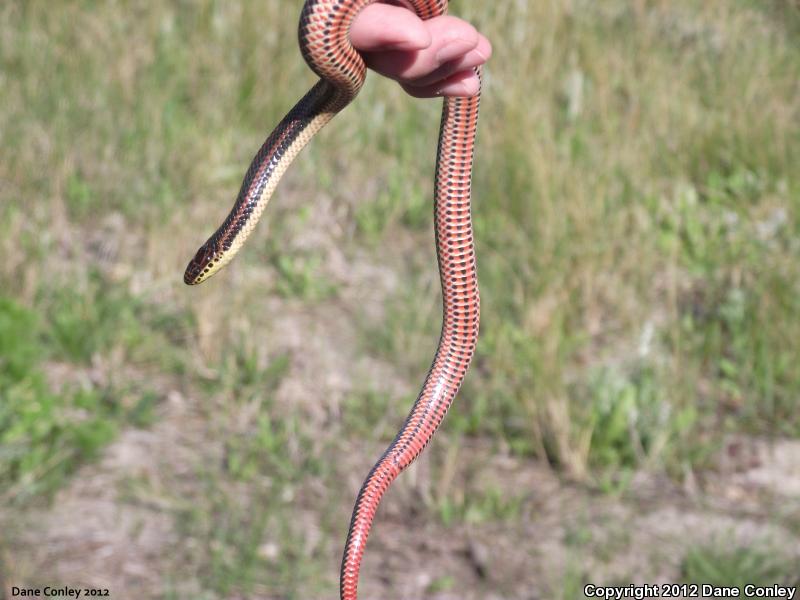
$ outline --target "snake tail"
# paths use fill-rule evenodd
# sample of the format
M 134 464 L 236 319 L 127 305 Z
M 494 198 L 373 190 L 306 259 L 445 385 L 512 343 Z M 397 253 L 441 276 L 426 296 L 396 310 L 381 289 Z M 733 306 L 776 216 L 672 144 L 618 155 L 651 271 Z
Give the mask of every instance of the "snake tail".
M 358 494 L 345 546 L 340 576 L 340 597 L 344 600 L 356 599 L 360 567 L 366 543 L 379 503 L 390 485 L 423 451 L 440 425 L 460 387 L 475 351 L 479 327 L 479 295 L 471 216 L 471 174 L 480 96 L 470 98 L 449 98 L 444 101 L 436 168 L 434 208 L 435 236 L 443 299 L 443 320 L 440 338 L 433 362 L 419 395 L 398 434 L 369 473 Z

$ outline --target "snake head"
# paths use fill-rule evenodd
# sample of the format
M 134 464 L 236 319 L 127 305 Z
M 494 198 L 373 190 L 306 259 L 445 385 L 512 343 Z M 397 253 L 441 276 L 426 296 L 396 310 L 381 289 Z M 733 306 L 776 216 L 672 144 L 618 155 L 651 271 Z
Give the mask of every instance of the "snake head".
M 188 285 L 196 285 L 204 281 L 213 275 L 223 267 L 228 261 L 223 259 L 222 253 L 219 251 L 217 242 L 212 238 L 200 247 L 194 257 L 187 266 L 184 275 L 184 283 Z

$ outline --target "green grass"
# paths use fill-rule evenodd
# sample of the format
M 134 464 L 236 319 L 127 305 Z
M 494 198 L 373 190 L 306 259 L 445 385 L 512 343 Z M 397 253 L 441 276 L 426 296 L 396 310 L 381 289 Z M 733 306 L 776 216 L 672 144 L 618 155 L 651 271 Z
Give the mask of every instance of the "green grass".
M 705 545 L 691 548 L 684 557 L 682 564 L 682 574 L 687 582 L 692 583 L 743 588 L 747 585 L 766 586 L 781 585 L 785 586 L 800 585 L 793 560 L 781 555 L 775 548 L 769 548 L 758 545 L 731 549 L 722 545 Z
M 47 499 L 124 428 L 156 425 L 167 393 L 178 391 L 205 419 L 224 452 L 198 469 L 197 506 L 176 509 L 191 575 L 209 599 L 256 592 L 283 597 L 332 587 L 320 565 L 346 500 L 306 497 L 307 507 L 322 511 L 326 540 L 314 556 L 266 551 L 259 541 L 274 534 L 276 548 L 300 548 L 304 533 L 284 523 L 298 508 L 289 498 L 308 476 L 332 489 L 346 476 L 335 452 L 356 454 L 357 440 L 389 441 L 425 375 L 439 331 L 440 304 L 429 219 L 439 102 L 411 101 L 392 83 L 372 75 L 357 102 L 315 139 L 283 181 L 254 240 L 226 273 L 195 289 L 181 285 L 182 268 L 232 204 L 242 173 L 264 136 L 314 80 L 297 53 L 295 3 L 275 2 L 183 3 L 146 8 L 115 4 L 8 2 L 0 6 L 0 130 L 5 150 L 0 180 L 0 499 Z M 495 55 L 487 70 L 474 178 L 474 214 L 483 310 L 481 337 L 473 369 L 444 427 L 442 447 L 479 437 L 519 460 L 539 457 L 562 474 L 614 494 L 624 491 L 638 468 L 677 476 L 707 467 L 727 434 L 799 436 L 800 330 L 800 94 L 798 90 L 800 13 L 791 1 L 483 2 L 461 1 L 450 10 L 475 22 L 494 42 Z M 438 522 L 454 526 L 520 519 L 523 497 L 484 485 L 453 485 L 425 505 Z M 349 390 L 283 404 L 277 391 L 313 364 L 297 337 L 352 359 L 369 356 L 390 373 L 358 366 Z M 353 294 L 357 282 L 379 290 L 375 311 Z M 165 589 L 183 598 L 182 566 L 174 566 Z M 566 574 L 564 589 L 574 590 L 585 573 Z M 308 387 L 326 390 L 325 374 L 315 374 Z M 698 578 L 709 559 L 686 561 Z M 443 576 L 430 591 L 459 587 Z M 322 328 L 334 319 L 351 337 Z
M 227 597 L 233 594 L 251 595 L 256 591 L 278 595 L 288 590 L 307 590 L 312 594 L 331 586 L 331 578 L 320 572 L 321 548 L 309 551 L 303 521 L 298 518 L 300 489 L 306 481 L 330 477 L 324 457 L 327 448 L 320 448 L 298 416 L 283 409 L 275 403 L 272 392 L 289 371 L 290 364 L 286 356 L 279 356 L 264 365 L 247 349 L 241 348 L 220 368 L 221 376 L 214 386 L 209 408 L 214 417 L 211 425 L 214 439 L 221 446 L 218 455 L 198 457 L 194 475 L 201 484 L 197 497 L 189 501 L 175 500 L 175 520 L 182 540 L 192 540 L 175 548 L 176 559 L 167 572 L 167 597 L 182 598 L 196 593 L 187 583 L 197 585 L 212 597 Z M 199 569 L 189 582 L 181 582 L 187 563 Z M 132 491 L 132 497 L 147 497 L 153 493 L 145 488 Z
M 177 349 L 159 346 L 173 329 L 185 325 L 180 316 L 145 305 L 116 288 L 104 292 L 99 276 L 94 276 L 88 293 L 69 287 L 47 287 L 37 299 L 35 309 L 27 307 L 12 299 L 0 297 L 0 453 L 0 477 L 7 499 L 19 501 L 53 493 L 85 460 L 94 458 L 122 426 L 146 427 L 153 423 L 161 392 L 130 375 L 106 369 L 107 362 L 116 360 L 131 368 L 159 359 L 176 370 L 182 370 L 182 359 Z M 94 380 L 87 372 L 93 366 L 104 374 Z M 67 373 L 64 381 L 48 373 Z
M 56 490 L 82 461 L 95 457 L 100 449 L 115 435 L 118 423 L 113 404 L 103 390 L 64 385 L 59 393 L 52 391 L 46 379 L 43 361 L 46 356 L 46 347 L 40 338 L 41 328 L 35 313 L 8 299 L 0 298 L 0 423 L 0 478 L 4 501 L 21 502 Z
M 495 487 L 489 487 L 467 494 L 462 493 L 455 499 L 445 496 L 437 501 L 438 516 L 445 526 L 450 526 L 456 523 L 477 524 L 501 520 L 512 522 L 519 517 L 524 499 L 522 496 L 509 496 L 506 490 Z
M 274 264 L 279 278 L 277 286 L 278 293 L 285 297 L 296 297 L 307 302 L 323 300 L 335 295 L 336 287 L 327 281 L 319 269 L 322 259 L 318 254 L 312 254 L 308 256 L 290 256 L 280 255 L 276 256 Z

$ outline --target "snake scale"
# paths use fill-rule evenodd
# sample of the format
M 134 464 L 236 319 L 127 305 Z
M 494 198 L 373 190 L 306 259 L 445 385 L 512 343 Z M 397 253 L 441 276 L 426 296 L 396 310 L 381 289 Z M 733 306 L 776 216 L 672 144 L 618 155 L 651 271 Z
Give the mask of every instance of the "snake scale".
M 444 98 L 435 175 L 434 214 L 436 247 L 443 297 L 443 325 L 435 356 L 420 393 L 398 434 L 368 474 L 357 496 L 344 550 L 340 576 L 340 597 L 344 600 L 356 600 L 360 566 L 369 533 L 380 501 L 394 479 L 420 455 L 441 423 L 463 380 L 475 350 L 479 325 L 479 297 L 471 216 L 471 174 L 480 94 L 469 98 Z M 198 284 L 215 274 L 233 258 L 251 233 L 283 174 L 300 151 L 321 128 L 354 99 L 365 81 L 366 69 L 364 60 L 349 41 L 349 27 L 359 11 L 376 0 L 307 0 L 302 10 L 299 27 L 299 41 L 303 57 L 320 79 L 290 111 L 268 137 L 254 158 L 246 174 L 234 206 L 220 227 L 197 252 L 185 270 L 184 281 L 190 285 Z M 448 0 L 407 0 L 421 20 L 445 14 Z

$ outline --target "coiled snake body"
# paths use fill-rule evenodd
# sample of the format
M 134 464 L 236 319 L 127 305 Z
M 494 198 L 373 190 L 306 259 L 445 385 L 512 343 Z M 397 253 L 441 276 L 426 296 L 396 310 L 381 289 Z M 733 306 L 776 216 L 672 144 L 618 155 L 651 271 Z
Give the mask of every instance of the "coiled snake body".
M 417 400 L 397 436 L 369 473 L 357 497 L 345 546 L 340 577 L 340 597 L 345 600 L 356 600 L 360 564 L 369 532 L 380 500 L 393 480 L 419 456 L 439 426 L 462 382 L 475 350 L 479 323 L 479 300 L 470 206 L 471 169 L 480 97 L 476 96 L 469 98 L 448 98 L 444 99 L 436 166 L 434 207 L 436 247 L 443 295 L 443 322 L 441 335 L 433 362 Z M 235 205 L 221 226 L 198 251 L 187 267 L 184 282 L 193 286 L 210 277 L 230 261 L 250 234 L 287 167 L 309 140 L 337 113 L 352 101 L 364 83 L 366 72 L 364 60 L 349 42 L 349 27 L 359 11 L 374 0 L 307 0 L 302 11 L 299 28 L 300 47 L 305 60 L 321 79 L 292 109 L 269 136 L 256 155 L 245 177 Z M 448 0 L 408 0 L 417 15 L 423 19 L 445 14 Z

